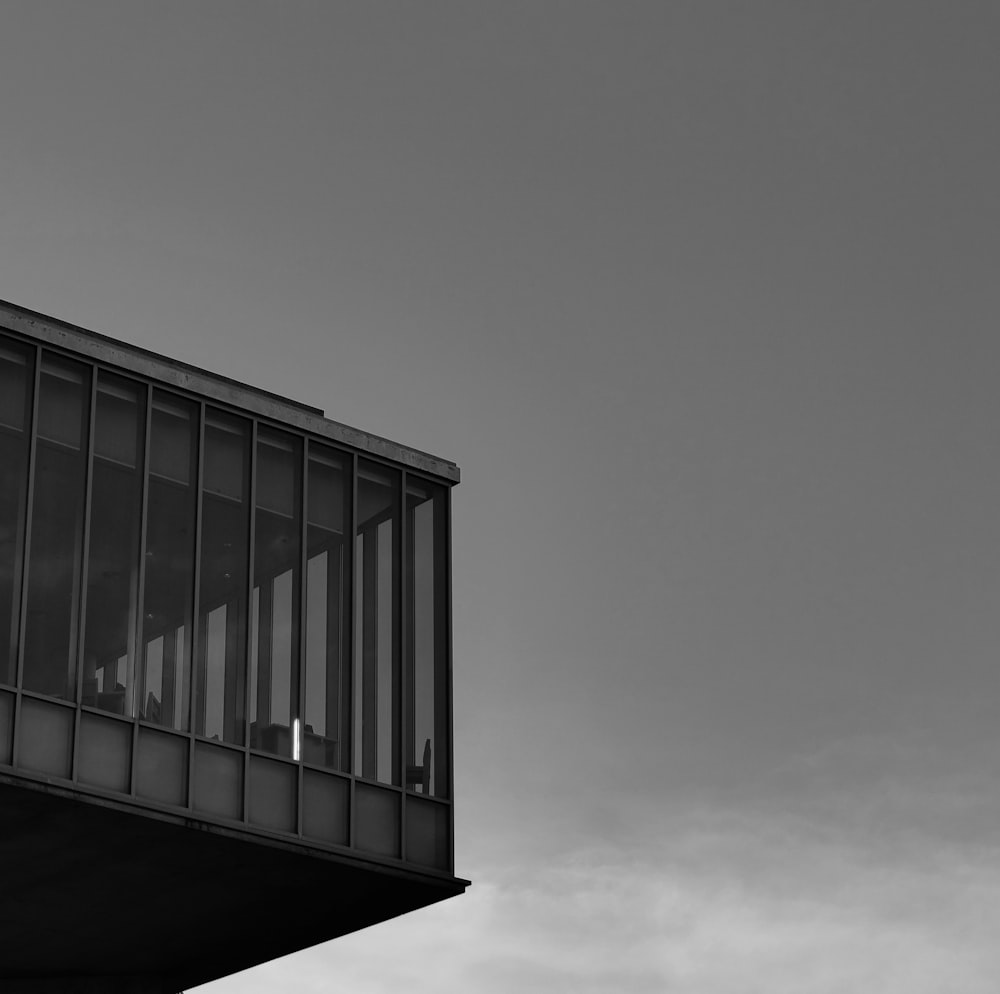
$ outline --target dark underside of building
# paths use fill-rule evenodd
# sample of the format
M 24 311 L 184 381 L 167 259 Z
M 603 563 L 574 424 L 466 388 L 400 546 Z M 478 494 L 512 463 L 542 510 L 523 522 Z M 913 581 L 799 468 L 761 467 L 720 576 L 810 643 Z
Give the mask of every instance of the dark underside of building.
M 433 878 L 398 867 L 367 865 L 331 853 L 320 855 L 291 843 L 248 841 L 234 833 L 199 822 L 147 817 L 108 803 L 82 803 L 68 792 L 17 786 L 6 776 L 0 786 L 0 828 L 6 864 L 0 911 L 4 979 L 100 977 L 106 989 L 114 990 L 114 978 L 136 977 L 171 994 L 460 894 L 466 882 Z
M 455 876 L 452 725 L 451 490 L 460 477 L 455 464 L 326 419 L 320 411 L 0 301 L 0 856 L 6 868 L 0 894 L 0 990 L 5 994 L 171 994 L 460 894 L 469 882 Z

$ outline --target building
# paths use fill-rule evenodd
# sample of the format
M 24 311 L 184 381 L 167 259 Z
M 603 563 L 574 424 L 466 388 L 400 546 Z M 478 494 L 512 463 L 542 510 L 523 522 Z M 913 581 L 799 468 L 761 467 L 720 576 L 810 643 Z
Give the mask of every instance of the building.
M 0 896 L 0 986 L 4 991 L 93 990 L 170 994 L 464 892 L 468 882 L 453 875 L 450 492 L 460 475 L 454 464 L 325 419 L 320 411 L 5 303 L 0 303 L 0 845 L 5 871 Z

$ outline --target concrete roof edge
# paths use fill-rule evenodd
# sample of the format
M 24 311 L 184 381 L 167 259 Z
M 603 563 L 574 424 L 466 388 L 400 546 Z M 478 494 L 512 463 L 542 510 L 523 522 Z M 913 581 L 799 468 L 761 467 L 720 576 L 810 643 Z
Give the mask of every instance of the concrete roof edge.
M 27 337 L 163 383 L 309 432 L 400 464 L 410 469 L 436 476 L 452 484 L 460 483 L 460 469 L 453 462 L 327 418 L 322 410 L 210 371 L 22 307 L 0 299 L 0 324 Z

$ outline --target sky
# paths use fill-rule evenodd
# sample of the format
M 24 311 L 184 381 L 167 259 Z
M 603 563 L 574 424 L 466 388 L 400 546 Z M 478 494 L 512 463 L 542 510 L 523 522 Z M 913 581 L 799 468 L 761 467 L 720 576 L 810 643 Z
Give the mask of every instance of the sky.
M 197 994 L 379 994 L 404 988 L 414 994 L 765 994 L 988 994 L 1000 973 L 1000 524 L 1000 278 L 999 8 L 987 2 L 621 2 L 582 0 L 71 2 L 0 0 L 0 298 L 314 405 L 334 419 L 458 462 L 464 478 L 454 494 L 456 872 L 474 883 L 464 896 L 199 988 Z

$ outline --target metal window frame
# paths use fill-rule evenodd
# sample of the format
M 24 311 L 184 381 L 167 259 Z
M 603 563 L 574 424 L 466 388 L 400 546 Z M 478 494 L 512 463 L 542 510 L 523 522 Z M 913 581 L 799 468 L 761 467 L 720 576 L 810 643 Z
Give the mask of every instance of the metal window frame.
M 34 482 L 37 459 L 37 428 L 40 387 L 42 348 L 36 344 L 34 350 L 34 361 L 29 423 L 26 427 L 29 433 L 28 443 L 27 476 L 24 534 L 22 551 L 16 645 L 16 696 L 11 760 L 13 766 L 19 767 L 19 750 L 22 727 L 21 716 L 23 695 L 24 657 L 26 630 L 25 618 L 26 614 L 31 542 L 34 511 Z
M 298 838 L 308 848 L 352 853 L 355 858 L 390 865 L 406 864 L 406 761 L 413 717 L 409 713 L 410 678 L 405 658 L 413 634 L 407 630 L 403 611 L 412 582 L 406 571 L 406 546 L 411 528 L 406 509 L 409 464 L 279 416 L 270 408 L 263 414 L 234 393 L 223 398 L 207 397 L 193 381 L 179 384 L 168 378 L 108 360 L 104 355 L 78 351 L 71 343 L 42 343 L 14 328 L 0 327 L 0 336 L 23 345 L 32 367 L 28 377 L 26 479 L 23 543 L 17 561 L 16 644 L 12 765 L 18 764 L 22 696 L 49 698 L 23 691 L 24 659 L 29 571 L 38 453 L 38 414 L 43 355 L 66 358 L 85 366 L 90 377 L 87 422 L 84 511 L 75 659 L 75 701 L 62 703 L 74 708 L 73 788 L 167 814 L 185 810 L 199 819 L 231 827 L 233 822 L 194 810 L 195 741 L 194 691 L 198 656 L 206 412 L 209 406 L 247 421 L 250 425 L 247 593 L 243 745 L 225 747 L 243 751 L 242 831 L 283 839 Z M 301 748 L 297 771 L 296 830 L 294 835 L 269 832 L 249 824 L 250 700 L 250 659 L 255 548 L 258 428 L 263 424 L 299 439 L 301 458 L 299 475 L 301 524 L 298 580 L 299 616 L 296 701 L 302 736 L 305 711 L 306 591 L 308 560 L 308 469 L 312 446 L 339 454 L 344 470 L 345 528 L 340 606 L 343 616 L 339 650 L 344 751 L 336 769 L 321 771 L 348 781 L 348 838 L 345 846 L 306 838 L 303 833 L 304 769 L 306 765 Z M 129 638 L 133 686 L 130 715 L 109 717 L 132 722 L 128 793 L 114 794 L 76 782 L 82 703 L 83 652 L 85 638 L 97 388 L 101 373 L 124 377 L 144 390 L 138 568 L 134 591 L 135 605 Z M 144 625 L 153 403 L 155 392 L 192 404 L 196 412 L 195 509 L 189 653 L 185 707 L 187 729 L 163 727 L 140 720 L 138 695 Z M 393 752 L 393 784 L 355 774 L 355 664 L 361 632 L 356 623 L 356 603 L 362 593 L 356 582 L 360 460 L 395 473 L 397 527 L 393 539 L 392 663 L 395 686 L 391 707 L 397 744 Z M 181 809 L 136 797 L 139 724 L 187 740 L 186 805 Z M 357 850 L 355 784 L 360 779 L 400 794 L 400 849 L 395 859 Z M 450 867 L 454 865 L 454 801 L 451 489 L 458 474 L 438 473 L 421 466 L 411 476 L 437 486 L 444 503 L 446 562 L 448 796 L 428 798 L 449 807 Z M 451 876 L 450 872 L 426 869 L 433 876 Z
M 77 782 L 80 750 L 82 689 L 88 591 L 89 555 L 94 467 L 94 447 L 98 370 L 90 366 L 90 389 L 86 451 L 80 582 L 77 629 L 74 689 L 73 701 L 75 705 L 73 740 L 70 779 Z M 129 760 L 129 787 L 131 788 L 132 764 Z M 130 675 L 126 672 L 126 688 Z

